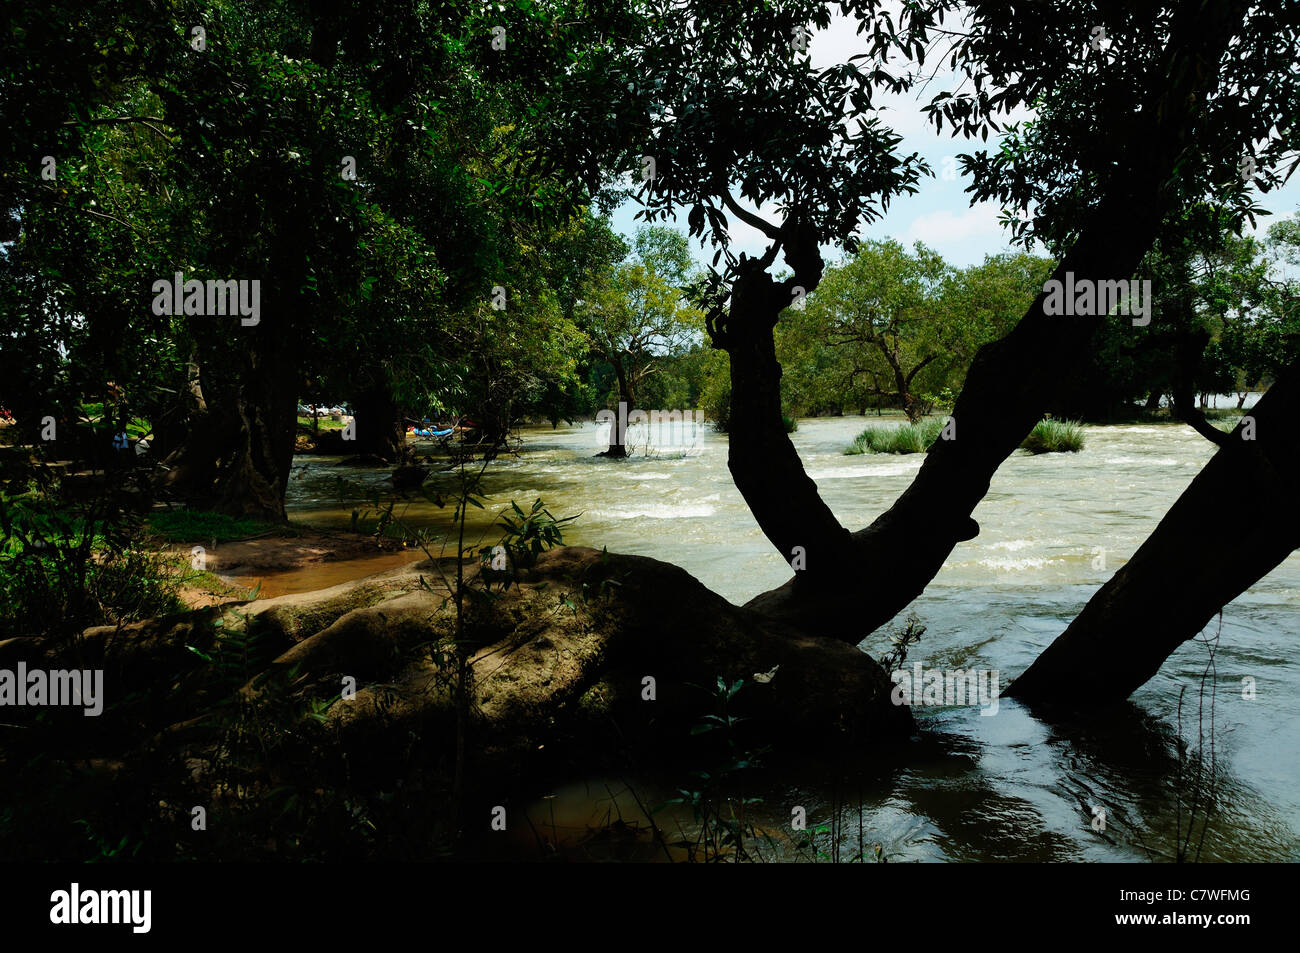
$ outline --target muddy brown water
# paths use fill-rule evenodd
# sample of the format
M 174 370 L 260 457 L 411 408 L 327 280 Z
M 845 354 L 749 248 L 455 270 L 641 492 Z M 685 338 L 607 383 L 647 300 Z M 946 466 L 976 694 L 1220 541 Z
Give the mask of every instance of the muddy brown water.
M 919 736 L 902 756 L 874 766 L 846 787 L 837 781 L 847 766 L 811 763 L 766 780 L 751 818 L 773 836 L 773 857 L 805 857 L 789 841 L 795 808 L 804 809 L 810 829 L 839 818 L 845 828 L 838 855 L 846 859 L 858 853 L 859 821 L 866 844 L 880 844 L 890 860 L 1167 860 L 1175 856 L 1194 816 L 1190 851 L 1204 860 L 1293 860 L 1300 856 L 1300 682 L 1294 633 L 1300 614 L 1300 556 L 1294 555 L 1224 610 L 1215 670 L 1201 689 L 1209 649 L 1201 642 L 1186 643 L 1118 712 L 1077 725 L 1045 724 L 1008 699 L 990 716 L 977 705 L 916 706 Z M 958 545 L 929 587 L 887 630 L 914 611 L 928 629 L 908 659 L 929 669 L 997 671 L 1003 688 L 1066 626 L 1090 596 L 1132 554 L 1212 454 L 1209 442 L 1176 424 L 1089 427 L 1081 454 L 1013 455 L 1001 468 L 975 514 L 980 536 Z M 566 541 L 673 561 L 737 604 L 784 581 L 791 571 L 767 542 L 728 476 L 726 437 L 706 430 L 622 462 L 595 457 L 602 436 L 590 425 L 525 429 L 520 453 L 487 468 L 488 509 L 471 511 L 471 543 L 494 542 L 494 514 L 513 499 L 525 507 L 540 496 L 555 516 L 582 515 L 566 530 Z M 645 835 L 647 808 L 673 795 L 678 779 L 574 778 L 511 810 L 506 833 L 484 841 L 494 856 L 536 856 L 552 840 L 602 856 L 648 859 L 664 854 Z M 891 505 L 922 464 L 919 456 L 844 456 L 842 450 L 872 418 L 802 419 L 793 439 L 823 496 L 845 526 L 864 526 Z M 289 492 L 290 513 L 315 524 L 349 527 L 360 492 L 386 489 L 387 472 L 335 467 L 333 458 L 301 457 Z M 364 567 L 337 561 L 264 582 L 264 593 L 317 588 L 359 575 Z M 404 520 L 451 535 L 453 512 L 418 501 L 398 508 Z M 671 809 L 655 816 L 666 829 L 694 832 L 690 810 Z M 862 643 L 874 655 L 889 647 L 884 629 Z M 454 475 L 436 474 L 432 485 L 454 495 Z M 1196 751 L 1203 750 L 1205 774 L 1197 792 Z M 826 833 L 817 838 L 824 855 L 837 850 Z

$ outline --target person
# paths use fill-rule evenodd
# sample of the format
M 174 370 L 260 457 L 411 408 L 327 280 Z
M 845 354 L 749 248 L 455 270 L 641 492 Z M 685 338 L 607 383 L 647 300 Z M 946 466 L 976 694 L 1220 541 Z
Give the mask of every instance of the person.
M 124 389 L 112 381 L 106 381 L 106 387 L 107 397 L 104 408 L 104 418 L 111 426 L 111 438 L 119 449 L 125 448 L 118 444 L 126 438 L 129 417 Z M 110 413 L 110 404 L 113 409 Z

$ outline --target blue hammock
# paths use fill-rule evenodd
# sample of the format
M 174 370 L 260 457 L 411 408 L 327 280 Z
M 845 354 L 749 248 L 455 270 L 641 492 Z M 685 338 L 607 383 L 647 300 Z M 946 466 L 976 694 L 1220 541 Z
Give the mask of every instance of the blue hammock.
M 449 435 L 453 433 L 454 428 L 449 428 L 442 430 L 425 430 L 417 427 L 413 427 L 410 432 L 417 436 L 424 437 L 441 438 Z

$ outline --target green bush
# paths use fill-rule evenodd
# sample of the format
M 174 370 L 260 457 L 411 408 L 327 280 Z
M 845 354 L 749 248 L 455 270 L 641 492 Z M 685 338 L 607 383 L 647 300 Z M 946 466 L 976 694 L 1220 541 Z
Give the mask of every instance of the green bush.
M 793 417 L 783 415 L 782 419 L 784 428 L 786 433 L 792 433 L 798 431 L 798 421 Z
M 176 594 L 185 574 L 174 558 L 155 552 L 138 518 L 118 512 L 82 514 L 61 506 L 43 493 L 21 500 L 0 495 L 0 630 L 12 635 L 70 636 L 92 625 L 127 623 L 182 609 Z
M 925 452 L 939 437 L 946 422 L 946 418 L 934 418 L 894 428 L 880 426 L 870 427 L 863 431 L 843 453 L 847 454 L 880 453 L 903 454 Z
M 1084 435 L 1080 424 L 1074 421 L 1046 418 L 1038 423 L 1021 444 L 1021 448 L 1033 454 L 1056 452 L 1078 452 L 1084 448 Z

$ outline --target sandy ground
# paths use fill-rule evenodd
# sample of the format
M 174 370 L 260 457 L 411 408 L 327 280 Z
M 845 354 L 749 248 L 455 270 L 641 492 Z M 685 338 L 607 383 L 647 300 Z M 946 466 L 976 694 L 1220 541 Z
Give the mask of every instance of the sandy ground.
M 211 540 L 196 540 L 172 544 L 170 551 L 189 558 L 194 546 L 204 546 L 205 568 L 216 577 L 182 587 L 178 594 L 187 605 L 194 608 L 246 600 L 255 587 L 262 598 L 323 588 L 426 558 L 418 548 L 409 548 L 394 540 L 379 540 L 367 535 L 331 534 L 308 530 L 293 535 L 269 534 L 242 540 L 215 543 Z

